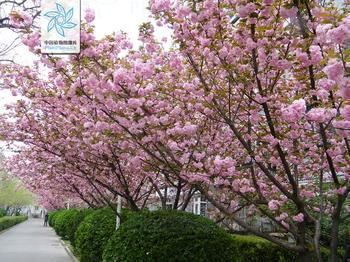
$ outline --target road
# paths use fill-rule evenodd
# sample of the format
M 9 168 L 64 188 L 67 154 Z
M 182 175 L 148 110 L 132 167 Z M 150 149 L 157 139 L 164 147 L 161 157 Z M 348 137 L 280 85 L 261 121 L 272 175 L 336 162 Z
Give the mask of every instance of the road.
M 3 262 L 72 262 L 74 261 L 68 254 L 55 233 L 50 227 L 43 227 L 43 220 L 39 219 L 29 219 L 29 220 L 15 226 L 7 231 L 0 234 L 0 261 Z

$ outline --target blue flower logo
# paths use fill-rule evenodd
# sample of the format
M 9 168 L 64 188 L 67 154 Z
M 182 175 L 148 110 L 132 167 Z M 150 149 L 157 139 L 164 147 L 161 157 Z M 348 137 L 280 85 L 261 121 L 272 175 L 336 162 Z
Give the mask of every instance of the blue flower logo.
M 43 15 L 50 18 L 50 20 L 47 27 L 47 31 L 49 32 L 53 29 L 55 28 L 56 32 L 60 35 L 64 37 L 65 35 L 65 29 L 69 29 L 73 28 L 78 25 L 77 24 L 70 21 L 72 19 L 73 13 L 73 8 L 70 9 L 66 12 L 64 7 L 60 4 L 56 2 L 56 6 L 57 10 L 53 11 L 49 11 Z

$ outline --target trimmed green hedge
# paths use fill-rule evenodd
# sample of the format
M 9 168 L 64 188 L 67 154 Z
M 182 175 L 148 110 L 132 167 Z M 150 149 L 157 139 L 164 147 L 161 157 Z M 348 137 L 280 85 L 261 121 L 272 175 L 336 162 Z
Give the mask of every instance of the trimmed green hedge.
M 248 261 L 252 262 L 269 261 L 284 262 L 288 262 L 297 261 L 297 254 L 282 248 L 264 239 L 254 236 L 232 235 L 232 241 L 235 251 L 236 255 L 233 261 L 238 262 L 244 262 Z
M 232 261 L 236 255 L 234 249 L 231 236 L 209 219 L 189 213 L 178 211 L 156 211 L 154 212 L 143 212 L 132 216 L 129 220 L 122 224 L 119 230 L 114 233 L 103 253 L 103 261 L 108 262 L 115 262 L 119 261 L 126 262 L 171 261 L 208 261 L 223 262 Z
M 247 261 L 254 262 L 266 261 L 287 262 L 291 262 L 298 261 L 298 254 L 295 252 L 287 250 L 260 237 L 249 235 L 232 235 L 232 240 L 236 254 L 240 254 L 235 257 L 234 262 L 243 262 Z M 323 261 L 328 261 L 330 253 L 328 249 L 321 247 L 321 254 Z M 315 254 L 312 254 L 312 261 L 317 261 Z
M 109 208 L 104 208 L 98 210 L 87 216 L 79 226 L 76 232 L 75 239 L 75 250 L 80 259 L 81 262 L 97 262 L 102 261 L 102 253 L 106 244 L 111 236 L 115 230 L 115 224 L 116 216 L 113 210 Z
M 79 225 L 87 215 L 91 214 L 94 211 L 91 209 L 71 209 L 67 210 L 63 210 L 56 213 L 52 219 L 51 223 L 52 223 L 55 230 L 58 235 L 62 237 L 62 238 L 70 241 L 72 245 L 74 245 L 75 235 L 75 233 Z
M 57 213 L 59 214 L 55 215 L 53 227 L 57 234 L 58 235 L 62 237 L 63 239 L 67 239 L 66 235 L 67 231 L 67 228 L 69 231 L 69 229 L 66 224 L 66 216 L 70 216 L 72 212 L 76 212 L 76 210 L 63 210 L 59 212 Z
M 10 216 L 6 217 L 1 217 L 0 220 L 0 231 L 2 231 L 13 226 L 26 220 L 27 220 L 27 217 L 25 216 Z
M 57 216 L 62 210 L 61 211 L 59 210 L 55 211 L 51 211 L 49 214 L 49 217 L 48 222 L 50 227 L 54 227 L 55 223 L 55 220 Z
M 75 252 L 82 262 L 98 262 L 103 261 L 107 262 L 120 261 L 144 262 L 153 261 L 188 261 L 243 262 L 248 261 L 252 262 L 265 261 L 288 262 L 297 261 L 297 254 L 282 248 L 264 239 L 254 236 L 230 235 L 220 228 L 212 221 L 204 217 L 178 211 L 162 211 L 133 213 L 123 208 L 122 215 L 123 223 L 118 231 L 115 231 L 115 212 L 109 208 L 96 209 L 75 209 L 50 212 L 49 217 L 49 223 L 61 237 L 70 240 Z M 5 217 L 0 219 L 0 231 L 25 220 L 27 217 Z M 322 248 L 321 252 L 325 262 L 329 256 L 329 250 Z

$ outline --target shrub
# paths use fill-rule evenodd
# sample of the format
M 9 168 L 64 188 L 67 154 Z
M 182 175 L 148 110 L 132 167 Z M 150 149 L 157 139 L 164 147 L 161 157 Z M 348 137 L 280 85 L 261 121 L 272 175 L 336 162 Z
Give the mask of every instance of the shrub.
M 55 221 L 56 218 L 60 211 L 58 209 L 57 211 L 53 211 L 49 213 L 49 218 L 48 220 L 49 226 L 54 227 Z
M 239 256 L 235 256 L 234 262 L 243 262 L 247 261 L 254 262 L 266 261 L 287 262 L 297 261 L 297 254 L 282 248 L 264 239 L 254 236 L 250 236 L 232 235 L 232 241 L 236 254 L 239 254 Z
M 73 218 L 73 221 L 69 224 L 71 224 L 71 229 L 69 235 L 68 233 L 68 238 L 73 246 L 75 246 L 75 234 L 78 228 L 81 223 L 85 218 L 87 216 L 91 214 L 96 210 L 93 209 L 80 209 Z
M 231 236 L 209 219 L 189 213 L 177 211 L 156 211 L 154 212 L 143 212 L 132 216 L 129 220 L 122 224 L 119 230 L 114 233 L 103 253 L 103 261 L 109 262 L 124 261 L 122 262 L 155 261 L 212 261 L 221 262 L 232 261 L 234 256 Z
M 67 239 L 66 234 L 68 227 L 66 224 L 66 216 L 71 216 L 72 212 L 76 212 L 76 210 L 61 210 L 55 215 L 54 220 L 53 228 L 55 229 L 56 233 L 64 239 Z
M 0 218 L 6 216 L 7 214 L 6 210 L 2 208 L 0 208 Z
M 287 262 L 291 262 L 298 261 L 298 254 L 295 252 L 287 250 L 281 247 L 262 238 L 254 236 L 233 235 L 232 240 L 236 255 L 237 254 L 233 260 L 235 262 L 243 262 L 247 261 L 254 262 L 266 261 Z M 324 261 L 328 261 L 329 255 L 329 250 L 321 246 L 321 255 Z M 313 252 L 312 257 L 312 261 L 317 261 L 315 254 Z
M 54 217 L 54 226 L 53 226 L 58 235 L 59 235 L 64 239 L 69 240 L 74 246 L 74 241 L 75 233 L 80 223 L 81 223 L 85 216 L 93 212 L 93 210 L 91 209 L 70 209 L 68 210 L 63 210 L 58 212 Z
M 25 216 L 14 216 L 10 217 L 1 217 L 0 220 L 0 231 L 2 231 L 13 226 L 26 220 L 27 220 L 27 217 Z
M 102 260 L 102 253 L 105 246 L 108 240 L 112 234 L 115 230 L 115 222 L 116 216 L 113 210 L 109 208 L 105 208 L 97 210 L 85 218 L 79 226 L 76 232 L 75 239 L 75 250 L 80 259 L 81 262 L 97 262 Z

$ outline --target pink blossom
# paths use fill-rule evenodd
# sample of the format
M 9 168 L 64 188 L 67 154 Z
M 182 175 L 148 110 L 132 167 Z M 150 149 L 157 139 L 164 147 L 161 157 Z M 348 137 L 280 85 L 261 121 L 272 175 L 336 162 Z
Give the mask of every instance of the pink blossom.
M 346 187 L 341 187 L 336 190 L 336 191 L 338 195 L 344 195 L 344 194 L 346 191 Z
M 221 156 L 216 156 L 214 161 L 214 165 L 219 168 L 221 168 L 224 163 L 224 161 L 219 157 Z
M 318 24 L 316 28 L 317 36 L 317 43 L 322 44 L 326 43 L 330 41 L 330 39 L 328 35 L 328 30 L 333 26 L 330 24 Z
M 170 141 L 169 140 L 168 145 L 171 150 L 175 151 L 179 150 L 178 144 L 174 141 Z
M 238 179 L 239 183 L 240 181 L 238 191 L 244 194 L 246 193 L 253 192 L 254 192 L 254 187 L 253 189 L 250 185 L 250 181 L 248 179 L 244 178 L 239 181 Z
M 137 109 L 138 107 L 142 106 L 143 102 L 144 102 L 143 99 L 134 98 L 130 98 L 128 101 L 128 106 L 131 108 Z
M 84 124 L 84 128 L 89 129 L 87 128 L 91 128 L 94 124 L 91 122 L 85 122 Z
M 24 26 L 29 26 L 33 23 L 33 19 L 30 15 L 23 13 L 25 14 L 20 15 L 22 16 Z
M 281 59 L 283 60 L 278 60 L 275 65 L 278 69 L 283 70 L 289 69 L 291 67 L 291 63 L 287 60 L 285 59 Z
M 151 7 L 152 12 L 164 12 L 169 10 L 171 6 L 171 4 L 170 0 L 152 0 L 150 5 Z
M 302 190 L 301 189 L 300 195 L 303 197 L 309 198 L 313 198 L 315 195 L 315 193 L 311 191 L 305 190 L 306 189 Z
M 263 2 L 265 3 L 263 4 L 270 5 L 273 3 L 273 0 L 264 0 Z
M 310 65 L 310 62 L 308 56 L 306 52 L 303 52 L 300 48 L 295 51 L 295 54 L 297 58 L 301 63 L 302 66 L 306 67 Z
M 35 47 L 38 47 L 40 44 L 40 35 L 38 31 L 36 31 L 36 32 L 29 35 L 23 36 L 22 39 L 21 38 L 23 44 L 29 47 L 30 50 L 34 51 Z
M 350 121 L 346 120 L 335 120 L 337 121 L 333 121 L 333 126 L 335 127 L 337 132 L 340 136 L 345 137 L 349 135 L 350 125 Z
M 269 200 L 268 206 L 270 210 L 275 211 L 279 209 L 280 208 L 279 204 L 280 206 L 280 202 L 276 200 L 271 200 L 270 202 Z
M 344 74 L 344 70 L 343 66 L 341 62 L 335 59 L 331 59 L 328 64 L 323 70 L 327 76 L 330 80 L 338 81 L 341 80 Z
M 184 126 L 182 130 L 183 130 L 183 133 L 190 136 L 190 135 L 194 135 L 195 134 L 197 130 L 197 126 L 196 125 L 188 124 Z
M 322 123 L 326 121 L 325 109 L 323 108 L 312 108 L 307 114 L 307 119 L 313 121 L 320 123 Z
M 239 15 L 241 18 L 245 18 L 250 14 L 256 10 L 256 5 L 252 3 L 249 3 L 243 6 L 239 6 L 237 9 L 237 11 Z
M 9 17 L 10 19 L 10 25 L 11 25 L 16 28 L 25 27 L 25 26 L 29 26 L 32 24 L 33 20 L 33 18 L 29 15 L 25 13 L 21 13 L 17 12 L 13 11 L 15 12 L 11 12 Z
M 177 18 L 182 19 L 189 15 L 191 11 L 191 9 L 189 7 L 185 6 L 181 6 L 176 10 L 177 12 Z
M 240 183 L 239 179 L 235 179 L 232 183 L 232 187 L 234 191 L 238 192 L 240 189 Z
M 292 218 L 295 222 L 302 223 L 304 220 L 304 215 L 301 213 L 297 214 L 297 215 L 292 217 Z
M 226 47 L 224 47 L 219 51 L 219 55 L 221 59 L 223 59 L 227 57 L 228 53 L 228 51 Z
M 328 31 L 328 37 L 333 41 L 338 44 L 345 44 L 349 42 L 350 40 L 350 30 L 349 26 L 350 24 L 346 25 L 345 23 L 337 27 Z
M 316 207 L 315 207 L 312 209 L 316 212 L 320 212 L 320 208 Z
M 318 90 L 317 88 L 317 93 L 316 93 L 318 98 L 323 102 L 326 102 L 328 100 L 329 96 L 329 92 L 327 90 L 320 88 Z
M 340 84 L 340 94 L 341 94 L 343 98 L 348 99 L 350 99 L 350 78 L 348 77 L 345 78 L 344 77 Z
M 281 16 L 284 18 L 291 18 L 296 17 L 298 10 L 298 8 L 297 7 L 293 7 L 288 9 L 287 8 L 281 7 L 280 12 Z
M 90 23 L 94 21 L 95 17 L 95 13 L 93 9 L 88 8 L 88 9 L 85 10 L 85 14 L 84 19 L 85 19 L 87 23 Z
M 289 224 L 283 221 L 281 223 L 288 231 L 289 227 Z
M 322 61 L 323 57 L 322 58 L 322 53 L 320 47 L 316 45 L 313 45 L 310 47 L 311 59 L 312 64 L 316 65 Z
M 284 212 L 277 217 L 276 218 L 277 221 L 280 221 L 285 220 L 288 216 L 288 214 Z
M 346 105 L 341 111 L 341 115 L 345 118 L 343 119 L 350 121 L 350 105 Z
M 11 25 L 16 28 L 17 28 L 21 27 L 22 23 L 22 20 L 19 14 L 17 13 L 12 12 L 10 15 L 10 25 Z
M 283 109 L 282 110 L 282 115 L 284 119 L 288 122 L 295 122 L 301 119 L 306 109 L 306 104 L 304 99 L 298 99 L 300 100 L 295 100 L 291 105 Z

